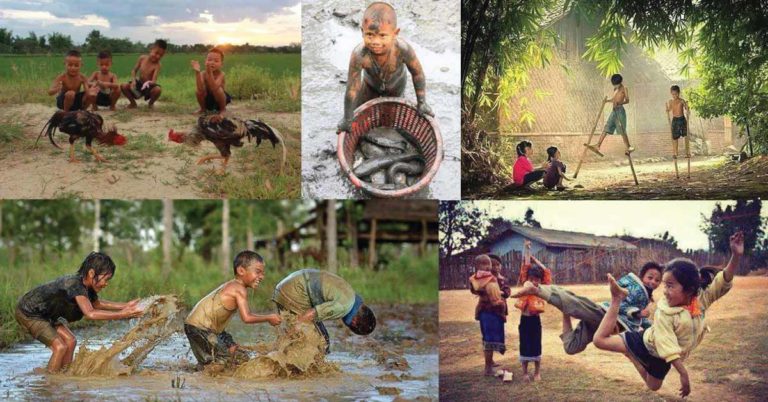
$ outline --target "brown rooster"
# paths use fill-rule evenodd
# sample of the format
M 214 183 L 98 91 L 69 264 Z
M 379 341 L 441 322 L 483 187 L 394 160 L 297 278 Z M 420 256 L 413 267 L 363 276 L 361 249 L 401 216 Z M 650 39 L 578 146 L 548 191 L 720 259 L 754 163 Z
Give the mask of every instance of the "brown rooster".
M 282 147 L 282 161 L 280 171 L 282 175 L 286 157 L 286 149 L 282 136 L 276 129 L 257 119 L 242 120 L 237 118 L 223 117 L 214 114 L 199 116 L 196 128 L 190 133 L 177 132 L 171 129 L 168 134 L 168 139 L 173 142 L 190 144 L 195 146 L 200 144 L 203 140 L 208 140 L 215 145 L 220 153 L 205 156 L 196 161 L 199 165 L 214 159 L 222 159 L 221 173 L 225 171 L 231 154 L 230 146 L 240 147 L 244 145 L 243 138 L 247 138 L 249 142 L 255 137 L 257 147 L 264 140 L 269 140 L 274 148 L 278 142 Z
M 80 162 L 75 158 L 74 151 L 74 142 L 81 137 L 85 137 L 86 147 L 93 155 L 96 161 L 101 162 L 107 162 L 107 160 L 100 155 L 92 145 L 94 138 L 101 144 L 108 145 L 124 145 L 126 142 L 126 138 L 118 133 L 114 125 L 106 132 L 103 131 L 103 119 L 98 114 L 82 110 L 77 111 L 57 111 L 48 121 L 44 126 L 37 140 L 45 133 L 48 137 L 51 143 L 58 148 L 62 149 L 54 140 L 54 134 L 57 129 L 61 132 L 69 135 L 70 153 L 70 162 Z

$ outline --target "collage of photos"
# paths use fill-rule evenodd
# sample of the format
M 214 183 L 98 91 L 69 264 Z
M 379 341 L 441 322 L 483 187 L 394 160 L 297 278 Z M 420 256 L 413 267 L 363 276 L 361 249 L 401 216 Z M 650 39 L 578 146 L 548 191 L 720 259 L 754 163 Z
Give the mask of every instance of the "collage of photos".
M 765 401 L 768 390 L 768 213 L 761 202 L 768 194 L 768 6 L 764 0 L 290 0 L 119 2 L 44 0 L 4 0 L 0 8 L 0 399 L 15 401 L 681 401 Z

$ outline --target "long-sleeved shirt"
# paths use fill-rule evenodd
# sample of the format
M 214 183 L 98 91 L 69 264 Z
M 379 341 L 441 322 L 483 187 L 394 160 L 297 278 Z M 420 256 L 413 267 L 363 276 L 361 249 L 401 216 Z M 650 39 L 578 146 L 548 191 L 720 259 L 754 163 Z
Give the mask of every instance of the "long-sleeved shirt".
M 653 325 L 644 332 L 643 339 L 646 346 L 651 354 L 664 360 L 670 362 L 680 358 L 685 359 L 692 350 L 696 348 L 702 340 L 707 329 L 705 319 L 707 310 L 712 303 L 727 293 L 732 288 L 732 281 L 726 281 L 723 272 L 719 272 L 715 277 L 712 283 L 705 289 L 699 291 L 697 296 L 702 313 L 695 318 L 682 306 L 670 307 L 665 297 L 659 301 L 654 317 Z
M 340 277 L 329 272 L 315 269 L 304 269 L 292 273 L 278 283 L 275 288 L 272 300 L 283 308 L 295 314 L 302 314 L 313 307 L 316 311 L 316 321 L 322 321 L 342 318 L 350 312 L 354 306 L 356 293 L 350 284 Z
M 627 329 L 637 331 L 650 327 L 651 323 L 647 318 L 639 316 L 640 311 L 646 308 L 650 302 L 650 294 L 639 277 L 633 273 L 630 273 L 621 277 L 617 282 L 618 285 L 628 290 L 628 296 L 620 303 L 618 318 Z M 606 311 L 610 304 L 608 301 L 601 304 Z

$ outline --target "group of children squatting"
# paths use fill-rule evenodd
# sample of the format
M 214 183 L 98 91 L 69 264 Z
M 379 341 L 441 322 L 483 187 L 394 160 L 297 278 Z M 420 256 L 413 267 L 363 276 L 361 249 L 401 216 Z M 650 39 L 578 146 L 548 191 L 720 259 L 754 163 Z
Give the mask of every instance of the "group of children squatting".
M 519 329 L 519 359 L 522 364 L 523 376 L 526 381 L 541 379 L 542 329 L 539 314 L 543 313 L 545 304 L 550 304 L 563 313 L 563 328 L 560 337 L 566 354 L 582 353 L 591 342 L 600 349 L 624 354 L 633 364 L 649 389 L 658 391 L 672 366 L 679 373 L 681 383 L 680 396 L 687 396 L 691 387 L 685 360 L 702 341 L 706 331 L 706 314 L 711 305 L 731 290 L 733 277 L 744 251 L 744 234 L 738 231 L 730 237 L 731 257 L 724 269 L 710 266 L 699 267 L 687 258 L 676 258 L 662 265 L 655 262 L 646 262 L 637 273 L 630 272 L 617 280 L 608 273 L 611 301 L 600 304 L 552 283 L 552 271 L 531 254 L 531 243 L 526 240 L 519 282 L 522 286 L 513 293 L 501 273 L 501 259 L 496 255 L 482 254 L 475 258 L 475 272 L 469 279 L 471 292 L 478 296 L 475 318 L 480 322 L 485 362 L 485 375 L 494 376 L 494 351 L 504 355 L 506 350 L 504 326 L 508 313 L 506 299 L 510 297 L 519 299 L 515 305 L 521 311 Z M 662 299 L 654 300 L 653 291 L 664 284 Z M 528 371 L 528 366 L 532 360 L 536 366 L 532 377 Z M 580 320 L 574 329 L 571 318 Z

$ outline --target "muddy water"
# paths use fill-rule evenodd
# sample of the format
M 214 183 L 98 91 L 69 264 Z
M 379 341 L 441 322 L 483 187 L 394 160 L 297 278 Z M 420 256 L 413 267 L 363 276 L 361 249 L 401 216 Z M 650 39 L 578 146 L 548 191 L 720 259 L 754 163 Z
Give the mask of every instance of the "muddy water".
M 302 191 L 303 197 L 322 198 L 361 198 L 367 196 L 355 189 L 342 174 L 336 155 L 336 125 L 343 115 L 343 99 L 351 50 L 362 41 L 359 24 L 364 6 L 364 2 L 343 0 L 309 0 L 302 3 L 303 46 L 302 51 Z M 434 111 L 444 140 L 445 158 L 437 174 L 428 188 L 416 196 L 425 198 L 460 199 L 460 188 L 455 184 L 460 174 L 460 11 L 458 2 L 427 2 L 391 1 L 398 13 L 398 24 L 401 30 L 400 36 L 413 46 L 424 69 L 427 80 L 427 101 Z M 409 78 L 404 97 L 415 102 L 415 94 Z
M 38 342 L 21 343 L 0 353 L 0 399 L 46 400 L 50 399 L 121 400 L 171 399 L 190 400 L 374 400 L 389 401 L 395 398 L 436 400 L 438 395 L 437 306 L 374 306 L 381 322 L 371 337 L 354 336 L 339 322 L 329 322 L 327 327 L 331 337 L 331 352 L 325 360 L 339 368 L 335 371 L 296 379 L 274 378 L 236 378 L 229 376 L 211 376 L 194 370 L 195 361 L 185 336 L 179 332 L 157 345 L 132 375 L 105 377 L 80 377 L 65 375 L 32 375 L 33 368 L 45 366 L 51 352 Z M 74 330 L 78 340 L 88 339 L 88 348 L 94 350 L 111 345 L 134 326 L 134 322 L 110 322 L 101 327 Z M 277 331 L 267 325 L 243 325 L 236 316 L 228 328 L 237 341 L 246 346 L 276 341 Z M 123 358 L 129 353 L 125 352 L 119 356 Z

